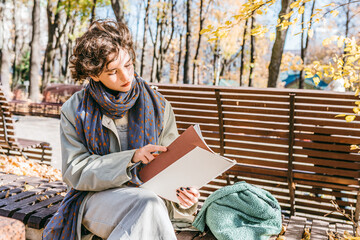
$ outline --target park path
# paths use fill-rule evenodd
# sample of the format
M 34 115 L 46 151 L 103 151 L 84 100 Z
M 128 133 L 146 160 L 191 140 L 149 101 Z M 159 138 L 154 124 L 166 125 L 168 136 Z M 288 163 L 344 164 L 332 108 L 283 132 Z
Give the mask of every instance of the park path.
M 52 154 L 52 166 L 61 170 L 61 157 L 60 134 L 60 119 L 31 116 L 15 116 L 19 120 L 14 123 L 15 125 L 15 132 L 17 137 L 22 138 L 44 141 L 49 142 L 53 150 Z

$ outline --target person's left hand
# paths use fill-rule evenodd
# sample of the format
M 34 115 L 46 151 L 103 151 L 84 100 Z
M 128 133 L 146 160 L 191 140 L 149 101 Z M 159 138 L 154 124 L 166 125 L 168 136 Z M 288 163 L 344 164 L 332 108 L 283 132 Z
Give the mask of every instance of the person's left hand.
M 196 203 L 198 202 L 198 198 L 200 197 L 200 193 L 199 192 L 196 188 L 192 187 L 181 187 L 176 190 L 176 194 L 179 201 L 182 206 L 187 208 L 192 206 Z

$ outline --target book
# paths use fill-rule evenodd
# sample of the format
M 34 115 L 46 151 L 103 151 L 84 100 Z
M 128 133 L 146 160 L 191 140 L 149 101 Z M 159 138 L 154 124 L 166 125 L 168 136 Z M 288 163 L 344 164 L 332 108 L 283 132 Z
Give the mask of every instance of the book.
M 176 195 L 176 189 L 182 187 L 194 187 L 199 189 L 236 164 L 236 161 L 227 158 L 219 155 L 211 150 L 206 143 L 201 133 L 199 125 L 191 126 L 185 131 L 167 147 L 167 151 L 161 153 L 152 161 L 141 169 L 139 173 L 139 177 L 143 183 L 140 187 L 153 191 L 159 196 L 174 202 L 179 202 Z

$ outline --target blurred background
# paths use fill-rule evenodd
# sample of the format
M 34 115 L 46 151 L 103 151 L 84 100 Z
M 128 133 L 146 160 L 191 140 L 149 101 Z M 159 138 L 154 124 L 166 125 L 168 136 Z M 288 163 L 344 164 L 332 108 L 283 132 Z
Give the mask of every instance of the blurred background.
M 344 39 L 354 37 L 358 39 L 359 31 L 360 3 L 356 0 L 339 0 L 335 1 L 321 0 L 253 0 L 249 1 L 235 0 L 131 0 L 35 0 L 31 1 L 19 0 L 0 0 L 0 56 L 1 82 L 6 95 L 17 100 L 30 98 L 34 103 L 43 100 L 45 88 L 52 84 L 74 84 L 69 74 L 68 61 L 76 38 L 80 36 L 94 19 L 115 19 L 126 22 L 131 29 L 137 54 L 136 70 L 145 79 L 152 82 L 236 86 L 309 88 L 345 91 L 343 84 L 344 79 L 339 79 L 340 84 L 330 83 L 337 79 L 332 76 L 320 76 L 316 85 L 313 80 L 314 75 L 306 78 L 304 69 L 316 60 L 325 65 L 335 56 L 341 56 L 346 49 Z M 343 38 L 340 42 L 334 36 Z M 328 41 L 325 47 L 323 41 Z

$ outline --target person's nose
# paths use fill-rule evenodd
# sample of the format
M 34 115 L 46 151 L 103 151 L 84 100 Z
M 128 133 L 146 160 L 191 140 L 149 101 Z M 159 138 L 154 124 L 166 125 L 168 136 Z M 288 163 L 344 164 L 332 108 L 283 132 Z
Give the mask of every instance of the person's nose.
M 128 82 L 129 78 L 129 76 L 127 72 L 128 71 L 122 70 L 124 69 L 119 69 L 118 72 L 118 76 L 121 81 L 121 82 L 125 83 Z

